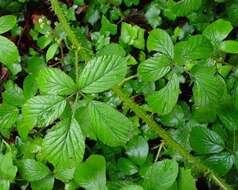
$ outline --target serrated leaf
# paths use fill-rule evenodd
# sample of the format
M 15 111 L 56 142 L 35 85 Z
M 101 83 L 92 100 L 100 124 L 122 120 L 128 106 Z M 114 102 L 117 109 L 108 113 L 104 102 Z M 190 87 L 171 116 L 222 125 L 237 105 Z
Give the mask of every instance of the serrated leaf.
M 221 152 L 224 148 L 225 144 L 222 138 L 215 132 L 209 129 L 202 127 L 194 127 L 191 132 L 190 135 L 190 143 L 193 150 L 200 154 L 205 154 L 216 153 Z
M 16 175 L 17 171 L 17 167 L 13 165 L 13 161 L 12 154 L 13 153 L 9 152 L 4 155 L 1 152 L 0 155 L 0 178 L 5 180 L 12 181 L 13 181 Z
M 40 180 L 44 178 L 50 174 L 50 171 L 47 166 L 42 163 L 32 159 L 24 159 L 26 160 L 21 160 L 18 165 L 19 171 L 22 177 L 26 180 L 32 182 L 30 181 L 35 181 Z
M 15 44 L 7 38 L 2 36 L 0 36 L 0 62 L 7 66 L 9 69 L 12 68 L 12 65 L 18 63 L 19 59 L 19 53 L 17 48 Z
M 133 128 L 132 122 L 125 116 L 108 105 L 104 103 L 94 101 L 89 104 L 89 112 L 91 119 L 91 124 L 95 131 L 97 138 L 107 145 L 112 147 L 124 145 L 129 140 L 131 136 L 131 132 Z
M 72 78 L 59 69 L 53 68 L 46 67 L 42 68 L 38 75 L 36 79 L 38 84 L 39 90 L 40 88 L 41 93 L 45 94 L 60 95 L 69 95 L 73 93 L 76 89 L 76 85 L 72 79 Z
M 14 106 L 13 106 L 5 104 L 1 104 L 0 107 L 0 132 L 5 136 L 9 136 L 9 130 L 14 126 L 12 125 L 16 122 L 19 110 L 18 112 L 18 109 Z
M 64 110 L 66 105 L 66 101 L 63 97 L 50 95 L 46 95 L 48 96 L 36 96 L 28 100 L 23 106 L 22 110 L 24 119 L 24 123 L 28 126 L 32 128 L 37 125 L 39 127 L 45 127 L 53 123 L 56 119 L 60 117 Z
M 171 59 L 170 59 L 166 56 L 161 55 L 159 56 L 153 57 L 146 60 L 139 65 L 138 69 L 138 73 L 141 79 L 145 81 L 154 81 L 158 80 L 167 74 L 170 70 Z
M 172 10 L 176 16 L 186 16 L 193 12 L 198 10 L 201 6 L 202 5 L 202 1 L 200 0 L 180 0 L 182 1 L 178 1 L 173 7 Z
M 232 30 L 233 28 L 230 22 L 222 19 L 219 19 L 207 26 L 203 32 L 203 35 L 207 37 L 214 45 L 218 45 L 221 41 L 225 39 Z
M 191 170 L 189 169 L 180 168 L 180 170 L 178 180 L 178 190 L 197 190 L 195 180 L 191 173 Z
M 224 41 L 221 43 L 219 48 L 221 48 L 219 49 L 226 53 L 235 54 L 237 54 L 238 52 L 238 41 L 231 40 L 227 40 L 225 41 Z
M 94 58 L 90 61 L 87 64 L 81 73 L 79 79 L 78 84 L 80 89 L 85 93 L 97 93 L 105 91 L 109 89 L 113 86 L 120 82 L 125 76 L 127 72 L 127 64 L 126 59 L 119 56 L 113 55 L 111 56 L 101 56 Z
M 126 153 L 131 160 L 135 163 L 139 165 L 141 165 L 146 161 L 149 151 L 149 146 L 146 140 L 141 136 L 136 136 L 138 137 L 135 137 L 130 141 L 129 142 L 126 146 Z
M 215 154 L 213 155 L 204 160 L 204 163 L 209 167 L 215 171 L 218 175 L 223 176 L 227 174 L 232 167 L 233 166 L 233 162 L 234 158 L 233 157 L 230 153 L 226 152 L 221 152 L 223 153 Z
M 76 183 L 87 190 L 107 190 L 106 183 L 106 162 L 103 156 L 99 155 L 91 155 L 84 163 L 80 163 L 75 172 L 74 179 Z
M 71 121 L 66 120 L 59 123 L 50 130 L 47 133 L 43 141 L 43 154 L 46 159 L 56 167 L 59 168 L 70 168 L 76 166 L 76 164 L 81 162 L 83 158 L 84 154 L 85 144 L 83 135 L 79 125 L 73 117 Z
M 148 169 L 145 175 L 144 179 L 143 186 L 145 190 L 156 190 L 160 189 L 161 190 L 165 190 L 172 186 L 176 179 L 178 174 L 178 165 L 176 161 L 174 160 L 164 160 L 155 163 L 151 166 Z
M 147 100 L 148 103 L 153 112 L 155 112 L 161 115 L 164 115 L 170 113 L 173 109 L 177 102 L 179 94 L 180 94 L 179 81 L 178 77 L 174 74 L 171 80 L 170 79 L 166 86 L 153 94 L 149 95 L 146 100 Z
M 150 51 L 156 51 L 160 52 L 165 55 L 169 56 L 171 58 L 175 57 L 174 56 L 174 46 L 171 38 L 166 31 L 165 31 L 161 29 L 153 29 L 149 34 L 147 41 L 147 49 Z
M 56 43 L 55 43 L 51 45 L 48 49 L 46 53 L 46 60 L 47 62 L 52 59 L 55 55 L 59 47 L 60 46 Z
M 175 46 L 175 59 L 176 63 L 180 65 L 184 65 L 189 63 L 193 60 L 206 59 L 212 56 L 213 52 L 213 47 L 210 41 L 205 37 L 201 35 L 195 35 L 191 37 L 186 41 L 182 41 L 178 42 Z
M 0 34 L 4 33 L 12 29 L 16 24 L 16 16 L 10 15 L 4 15 L 6 16 L 1 16 L 0 19 Z

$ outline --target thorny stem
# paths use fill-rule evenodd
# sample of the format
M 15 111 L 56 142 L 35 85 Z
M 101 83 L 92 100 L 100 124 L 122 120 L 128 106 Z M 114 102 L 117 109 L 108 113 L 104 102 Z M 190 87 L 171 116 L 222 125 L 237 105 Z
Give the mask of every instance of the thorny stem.
M 201 160 L 193 156 L 182 146 L 175 141 L 169 134 L 169 133 L 160 126 L 147 114 L 143 110 L 143 109 L 134 102 L 125 94 L 123 92 L 120 88 L 120 86 L 116 86 L 112 89 L 116 95 L 121 99 L 126 106 L 127 106 L 150 127 L 150 129 L 156 132 L 164 141 L 167 145 L 169 145 L 179 153 L 184 159 L 193 164 L 193 165 L 198 171 L 203 173 L 203 174 L 208 176 L 213 182 L 219 186 L 224 190 L 233 190 L 233 188 L 228 185 L 225 181 L 218 176 L 214 172 L 201 162 Z M 76 36 L 72 30 L 71 29 L 62 11 L 58 2 L 58 0 L 50 0 L 53 9 L 66 34 L 76 49 L 78 50 L 82 49 L 82 47 Z

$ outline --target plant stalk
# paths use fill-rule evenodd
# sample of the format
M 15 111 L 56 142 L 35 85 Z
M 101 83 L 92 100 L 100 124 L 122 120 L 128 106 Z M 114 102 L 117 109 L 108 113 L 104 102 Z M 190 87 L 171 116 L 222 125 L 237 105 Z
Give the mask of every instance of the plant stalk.
M 146 113 L 134 102 L 125 94 L 123 92 L 118 85 L 112 88 L 113 92 L 121 99 L 123 103 L 127 106 L 150 127 L 150 129 L 154 131 L 163 139 L 166 144 L 170 146 L 175 150 L 187 161 L 193 164 L 194 167 L 200 172 L 207 176 L 217 185 L 222 189 L 225 190 L 233 190 L 233 188 L 229 186 L 226 182 L 214 173 L 214 172 L 201 162 L 201 160 L 191 155 L 184 147 L 179 144 L 171 137 L 169 133 L 160 126 Z M 63 28 L 63 29 L 71 42 L 76 49 L 78 50 L 82 49 L 82 47 L 79 41 L 68 23 L 57 0 L 50 0 L 52 7 L 53 10 L 58 18 L 59 21 Z

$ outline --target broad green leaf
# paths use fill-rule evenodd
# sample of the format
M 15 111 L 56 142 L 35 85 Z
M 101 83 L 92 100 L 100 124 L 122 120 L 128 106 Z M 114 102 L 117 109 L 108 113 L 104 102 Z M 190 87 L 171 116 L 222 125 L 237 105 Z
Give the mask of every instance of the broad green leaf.
M 10 181 L 9 180 L 1 179 L 0 180 L 0 190 L 9 190 L 10 188 Z
M 213 52 L 213 47 L 210 41 L 205 37 L 201 35 L 195 35 L 191 37 L 186 41 L 182 41 L 178 42 L 175 46 L 175 59 L 176 63 L 180 65 L 184 65 L 189 63 L 193 60 L 206 59 L 212 56 Z
M 103 16 L 101 20 L 101 27 L 100 32 L 103 34 L 109 33 L 113 35 L 115 35 L 117 32 L 117 25 L 112 23 L 104 16 Z
M 153 112 L 155 112 L 161 115 L 164 115 L 170 113 L 173 109 L 174 107 L 177 103 L 178 97 L 180 93 L 179 82 L 179 78 L 174 74 L 172 78 L 169 81 L 166 86 L 153 94 L 152 94 L 147 97 L 147 101 L 149 105 Z
M 232 30 L 233 28 L 230 22 L 222 19 L 219 19 L 207 26 L 203 32 L 203 35 L 207 37 L 214 45 L 218 45 L 221 41 L 225 39 Z
M 135 47 L 139 49 L 144 49 L 145 44 L 144 35 L 144 29 L 139 27 L 140 26 L 134 25 L 134 26 L 130 24 L 123 22 L 121 26 L 121 31 L 120 40 L 124 43 L 129 45 L 133 45 Z
M 14 64 L 17 64 L 19 60 L 19 53 L 17 48 L 15 44 L 11 41 L 5 37 L 1 36 L 0 37 L 0 62 L 7 66 L 8 68 L 12 68 L 13 63 Z
M 63 181 L 65 183 L 71 181 L 73 179 L 75 171 L 76 168 L 59 168 L 59 169 L 57 168 L 54 172 L 54 176 L 61 181 Z
M 127 63 L 126 59 L 119 56 L 114 55 L 112 56 L 101 56 L 94 58 L 90 61 L 87 64 L 81 73 L 79 78 L 78 85 L 82 92 L 87 93 L 97 93 L 105 91 L 109 89 L 113 86 L 120 82 L 125 76 L 127 72 Z
M 46 53 L 46 60 L 47 62 L 52 59 L 55 55 L 59 47 L 60 46 L 56 43 L 55 43 L 51 45 L 48 49 Z
M 167 32 L 161 29 L 153 29 L 149 34 L 147 41 L 147 49 L 150 51 L 156 51 L 160 52 L 165 55 L 169 56 L 171 58 L 175 57 L 174 56 L 174 46 L 171 38 Z
M 1 16 L 0 19 L 0 34 L 4 33 L 12 29 L 16 24 L 16 16 L 10 15 L 4 15 L 6 16 Z
M 226 53 L 235 54 L 237 54 L 238 52 L 238 41 L 231 40 L 227 40 L 225 41 L 224 41 L 221 43 L 219 48 L 221 48 L 219 49 Z
M 144 179 L 143 186 L 145 190 L 165 190 L 172 186 L 176 179 L 178 174 L 178 165 L 176 161 L 174 160 L 165 160 L 154 163 L 152 166 L 151 165 L 148 169 L 145 175 Z
M 234 158 L 233 157 L 230 153 L 226 152 L 221 152 L 223 153 L 215 154 L 204 160 L 204 162 L 208 167 L 212 169 L 218 174 L 221 176 L 223 176 L 227 174 L 232 167 L 233 166 L 233 162 Z
M 197 190 L 195 180 L 191 173 L 191 170 L 189 169 L 180 168 L 178 180 L 178 190 Z
M 24 159 L 26 160 L 21 160 L 18 165 L 18 168 L 21 175 L 24 179 L 31 182 L 31 181 L 35 181 L 40 180 L 44 178 L 50 174 L 50 171 L 47 166 L 42 163 L 37 161 L 33 159 Z
M 31 182 L 31 184 L 32 190 L 52 190 L 54 186 L 54 176 L 50 175 L 51 176 L 48 176 L 40 180 Z
M 210 118 L 213 112 L 213 115 L 217 114 L 216 113 L 216 109 L 225 91 L 226 86 L 224 81 L 220 76 L 216 76 L 215 73 L 215 68 L 211 66 L 199 65 L 197 65 L 192 68 L 192 73 L 195 80 L 194 82 L 195 82 L 193 89 L 194 109 L 195 112 L 200 112 L 197 117 L 196 117 L 199 121 L 204 122 L 210 122 L 211 120 Z M 204 117 L 199 118 L 199 115 Z
M 114 43 L 111 43 L 105 46 L 96 53 L 97 56 L 104 56 L 115 55 L 124 57 L 126 55 L 126 51 L 118 44 Z
M 0 104 L 0 131 L 4 136 L 8 136 L 9 138 L 9 130 L 14 126 L 12 125 L 16 122 L 19 111 L 18 110 L 15 106 L 13 106 L 5 104 Z
M 76 183 L 87 190 L 107 190 L 106 183 L 106 162 L 103 156 L 99 155 L 91 155 L 84 163 L 80 163 L 75 172 L 74 179 Z
M 60 95 L 69 95 L 73 93 L 76 90 L 76 86 L 73 80 L 66 74 L 62 71 L 58 69 L 45 67 L 46 68 L 42 68 L 38 75 L 36 79 L 38 84 L 39 90 L 40 88 L 41 93 L 45 94 Z
M 66 120 L 61 122 L 56 125 L 50 130 L 47 133 L 43 141 L 43 154 L 46 159 L 56 167 L 59 168 L 70 168 L 76 166 L 76 164 L 81 162 L 83 158 L 84 154 L 85 144 L 84 140 L 85 140 L 79 125 L 73 117 L 71 121 Z
M 131 131 L 133 130 L 133 126 L 131 121 L 125 116 L 121 113 L 117 111 L 110 106 L 104 103 L 94 101 L 89 104 L 89 112 L 91 119 L 91 124 L 95 131 L 97 138 L 105 144 L 112 147 L 117 146 L 125 145 L 129 140 L 131 136 Z
M 35 75 L 34 74 L 30 74 L 24 79 L 23 84 L 23 92 L 25 99 L 28 99 L 33 97 L 37 93 L 38 89 L 37 83 L 35 79 Z
M 63 97 L 50 95 L 46 95 L 48 96 L 36 96 L 28 100 L 27 101 L 23 106 L 22 110 L 24 119 L 24 123 L 32 128 L 37 125 L 39 127 L 45 127 L 53 123 L 56 119 L 60 117 L 64 110 L 66 105 L 66 101 Z
M 128 185 L 126 186 L 125 186 L 119 189 L 120 190 L 144 190 L 141 186 L 137 185 Z
M 3 99 L 3 102 L 8 104 L 10 105 L 17 106 L 21 106 L 23 105 L 25 101 L 25 97 L 24 97 L 22 89 L 16 84 L 9 80 L 4 86 L 5 88 L 5 90 L 2 95 Z
M 160 25 L 162 24 L 162 18 L 159 16 L 161 12 L 159 5 L 155 4 L 152 4 L 148 9 L 145 14 L 145 16 L 149 24 L 154 28 L 155 28 Z
M 158 80 L 167 74 L 170 70 L 171 66 L 170 67 L 171 62 L 171 58 L 170 60 L 167 56 L 160 55 L 160 56 L 153 57 L 146 60 L 139 65 L 138 69 L 138 73 L 141 79 L 145 81 L 154 81 Z
M 10 181 L 14 181 L 14 180 L 16 176 L 17 171 L 17 167 L 13 165 L 13 161 L 12 154 L 13 153 L 9 152 L 4 155 L 0 153 L 0 179 L 2 179 Z
M 200 8 L 202 4 L 202 0 L 181 0 L 177 2 L 176 3 L 173 7 L 172 10 L 177 16 L 186 16 L 194 12 L 195 11 L 196 11 Z
M 126 158 L 122 158 L 124 157 L 118 159 L 116 167 L 117 167 L 120 172 L 120 174 L 124 176 L 128 176 L 136 174 L 138 172 L 138 168 L 137 167 L 132 161 Z
M 238 130 L 238 111 L 233 104 L 233 102 L 228 100 L 229 101 L 227 101 L 219 107 L 218 112 L 217 114 L 220 120 L 226 129 L 230 130 L 231 131 Z
M 202 127 L 194 127 L 191 132 L 190 135 L 190 143 L 193 150 L 200 154 L 205 154 L 216 153 L 221 152 L 224 148 L 225 144 L 222 138 L 215 132 L 209 129 Z
M 126 153 L 131 160 L 135 163 L 139 165 L 141 165 L 146 161 L 149 151 L 149 146 L 147 142 L 144 137 L 140 136 L 137 136 L 135 137 L 129 141 L 129 142 L 126 146 Z

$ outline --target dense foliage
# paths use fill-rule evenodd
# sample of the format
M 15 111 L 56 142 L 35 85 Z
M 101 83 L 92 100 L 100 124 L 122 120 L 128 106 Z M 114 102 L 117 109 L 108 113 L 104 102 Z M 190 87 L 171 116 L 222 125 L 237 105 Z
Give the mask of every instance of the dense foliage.
M 78 189 L 95 190 L 155 190 L 238 189 L 238 101 L 238 0 L 232 0 L 116 0 L 69 0 L 65 1 L 49 0 L 0 0 L 0 145 L 0 190 L 18 189 L 49 190 L 74 190 Z

